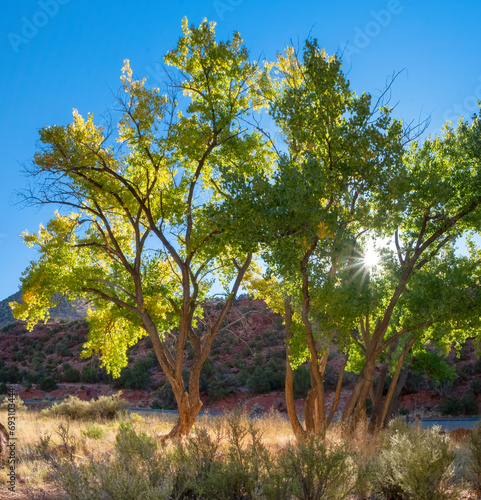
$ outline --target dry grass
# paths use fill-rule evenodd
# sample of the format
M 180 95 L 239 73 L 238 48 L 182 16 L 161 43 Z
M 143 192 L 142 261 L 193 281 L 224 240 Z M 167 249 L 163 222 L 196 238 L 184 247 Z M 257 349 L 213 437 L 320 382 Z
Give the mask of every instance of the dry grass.
M 55 453 L 55 447 L 61 448 L 62 441 L 59 431 L 62 426 L 68 427 L 69 434 L 76 443 L 74 454 L 77 461 L 96 460 L 113 450 L 120 421 L 116 420 L 101 421 L 69 420 L 63 417 L 52 417 L 42 416 L 35 412 L 30 411 L 17 414 L 16 427 L 17 448 L 16 455 L 18 462 L 16 469 L 17 488 L 21 490 L 27 486 L 35 490 L 49 485 L 49 465 L 40 459 L 38 448 L 41 438 L 50 437 L 49 451 Z M 275 413 L 255 420 L 267 447 L 273 451 L 278 451 L 295 440 L 288 420 Z M 158 438 L 168 433 L 176 422 L 176 415 L 169 413 L 156 413 L 144 415 L 134 413 L 123 416 L 122 420 L 129 422 L 137 432 L 141 431 Z M 224 418 L 217 416 L 202 415 L 197 420 L 192 432 L 194 436 L 197 428 L 209 429 L 209 433 L 213 436 L 217 433 L 223 433 L 227 424 Z M 7 473 L 5 469 L 0 469 L 0 497 L 7 484 Z M 101 439 L 93 437 L 92 427 L 100 431 L 102 435 Z M 7 412 L 0 412 L 0 422 L 7 422 Z M 242 416 L 246 423 L 250 419 L 246 416 Z
M 126 422 L 137 432 L 152 436 L 158 440 L 172 428 L 176 419 L 175 415 L 167 413 L 137 414 L 126 414 L 119 419 L 90 421 L 84 420 L 67 420 L 63 417 L 46 417 L 30 411 L 16 415 L 17 458 L 16 477 L 17 492 L 14 496 L 7 491 L 7 477 L 6 470 L 0 470 L 0 498 L 24 499 L 64 499 L 63 493 L 53 487 L 51 464 L 42 459 L 42 442 L 45 446 L 43 450 L 54 456 L 60 456 L 64 453 L 71 453 L 78 464 L 99 462 L 112 455 L 121 423 Z M 253 421 L 246 415 L 236 414 L 237 424 L 246 428 L 253 424 L 261 437 L 263 445 L 272 457 L 283 455 L 295 442 L 289 421 L 274 412 Z M 384 437 L 372 437 L 363 432 L 358 432 L 348 441 L 349 452 L 355 456 L 358 468 L 366 467 L 366 492 L 369 488 L 369 465 L 380 452 Z M 206 431 L 212 439 L 221 439 L 219 451 L 226 454 L 231 443 L 226 440 L 230 423 L 229 417 L 209 416 L 200 416 L 192 431 L 192 436 L 201 436 Z M 451 449 L 457 456 L 457 475 L 463 477 L 467 469 L 468 441 L 451 442 Z M 328 449 L 335 449 L 344 443 L 338 428 L 334 425 L 327 435 L 326 445 Z M 62 446 L 61 430 L 66 428 L 75 447 L 65 450 Z M 7 412 L 0 412 L 0 422 L 6 422 Z M 170 449 L 175 445 L 169 444 L 162 452 Z M 248 432 L 245 438 L 247 442 L 250 438 Z M 48 446 L 44 444 L 49 436 Z M 459 498 L 471 498 L 468 496 L 459 496 Z

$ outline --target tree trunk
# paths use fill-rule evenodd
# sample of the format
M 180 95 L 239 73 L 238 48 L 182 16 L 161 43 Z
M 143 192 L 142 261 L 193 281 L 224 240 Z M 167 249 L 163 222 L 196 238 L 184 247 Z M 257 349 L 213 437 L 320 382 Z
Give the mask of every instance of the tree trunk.
M 409 374 L 409 368 L 405 367 L 401 372 L 400 376 L 396 385 L 393 397 L 390 403 L 385 419 L 383 423 L 383 427 L 387 427 L 390 419 L 397 411 L 399 403 L 399 398 L 402 390 L 406 382 L 407 378 Z
M 414 345 L 416 339 L 414 334 L 404 348 L 401 354 L 397 364 L 396 369 L 387 394 L 380 420 L 380 423 L 383 425 L 387 418 L 389 408 L 394 395 L 395 389 L 397 385 L 404 362 L 406 356 Z
M 343 432 L 348 434 L 352 433 L 360 420 L 360 418 L 364 418 L 365 414 L 365 402 L 371 388 L 374 374 L 376 357 L 371 355 L 362 369 L 355 387 L 342 416 L 341 423 Z M 364 407 L 364 413 L 362 410 Z
M 176 397 L 179 415 L 177 422 L 168 434 L 163 438 L 167 439 L 178 438 L 189 435 L 191 429 L 194 424 L 202 404 L 201 402 L 193 407 L 189 403 L 189 396 L 188 392 L 184 392 L 182 396 Z
M 348 354 L 344 358 L 343 363 L 340 368 L 336 389 L 335 396 L 328 416 L 326 422 L 326 431 L 330 425 L 334 416 L 340 397 L 342 386 L 343 377 L 345 372 L 345 368 L 348 360 Z
M 389 369 L 387 362 L 382 367 L 380 372 L 377 386 L 374 394 L 373 401 L 373 407 L 369 427 L 369 432 L 374 431 L 376 423 L 379 419 L 379 416 L 382 410 L 382 406 L 384 385 L 386 380 Z
M 389 373 L 392 356 L 397 347 L 398 341 L 392 343 L 389 347 L 386 361 L 383 365 L 380 373 L 378 383 L 375 394 L 373 404 L 373 409 L 369 425 L 369 432 L 374 433 L 377 427 L 377 426 L 381 425 L 382 419 L 380 415 L 382 411 L 383 405 L 383 397 L 384 387 L 387 377 Z
M 306 433 L 315 433 L 316 429 L 314 413 L 314 408 L 317 400 L 317 396 L 315 388 L 311 388 L 307 395 L 304 406 L 305 421 L 306 429 Z
M 284 321 L 285 319 L 286 337 L 287 341 L 286 344 L 286 366 L 285 389 L 285 397 L 288 416 L 295 436 L 298 441 L 305 440 L 306 433 L 299 420 L 295 405 L 293 383 L 294 385 L 294 371 L 291 366 L 290 361 L 290 351 L 289 342 L 292 337 L 291 327 L 292 315 L 292 308 L 290 304 L 290 297 L 286 297 L 284 302 L 285 314 Z

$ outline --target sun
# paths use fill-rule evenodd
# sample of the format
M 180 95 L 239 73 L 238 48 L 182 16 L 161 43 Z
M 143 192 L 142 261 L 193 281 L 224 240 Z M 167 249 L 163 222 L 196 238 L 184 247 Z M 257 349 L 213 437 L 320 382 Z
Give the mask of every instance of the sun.
M 373 268 L 379 265 L 380 260 L 380 256 L 377 249 L 372 241 L 369 241 L 366 246 L 362 260 L 365 266 L 369 268 Z

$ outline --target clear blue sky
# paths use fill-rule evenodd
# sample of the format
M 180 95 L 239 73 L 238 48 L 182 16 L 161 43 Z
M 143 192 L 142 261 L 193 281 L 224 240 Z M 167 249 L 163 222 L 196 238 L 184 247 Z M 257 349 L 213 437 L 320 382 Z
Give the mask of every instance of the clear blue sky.
M 0 124 L 1 181 L 0 186 L 0 300 L 17 291 L 21 273 L 36 253 L 24 245 L 18 235 L 24 230 L 36 231 L 40 222 L 47 223 L 55 207 L 47 207 L 40 210 L 14 207 L 14 191 L 26 186 L 20 165 L 33 157 L 39 129 L 46 125 L 69 123 L 74 106 L 85 116 L 89 110 L 98 116 L 112 106 L 113 94 L 120 85 L 120 71 L 124 59 L 129 58 L 136 77 L 147 77 L 148 84 L 156 84 L 161 74 L 160 67 L 164 53 L 174 46 L 181 32 L 180 25 L 183 15 L 192 23 L 199 24 L 204 17 L 217 22 L 217 36 L 224 39 L 236 31 L 240 32 L 253 58 L 272 58 L 292 40 L 301 43 L 308 36 L 316 37 L 329 54 L 343 52 L 352 85 L 357 92 L 378 92 L 392 73 L 403 70 L 393 89 L 393 103 L 399 102 L 396 114 L 406 122 L 432 117 L 429 132 L 436 134 L 446 119 L 455 120 L 462 114 L 469 118 L 476 109 L 476 101 L 481 98 L 481 2 L 474 0 L 455 2 L 443 0 L 317 1 L 300 2 L 245 0 L 174 1 L 146 0 L 129 1 L 123 0 L 95 2 L 91 0 L 24 0 L 3 4 L 0 25 L 0 37 L 2 118 Z

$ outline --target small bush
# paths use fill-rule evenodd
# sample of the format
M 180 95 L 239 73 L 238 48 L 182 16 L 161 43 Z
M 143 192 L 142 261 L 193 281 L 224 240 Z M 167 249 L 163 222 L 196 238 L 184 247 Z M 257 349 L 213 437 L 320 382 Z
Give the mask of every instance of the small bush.
M 311 381 L 309 369 L 307 367 L 301 366 L 294 372 L 294 381 L 293 385 L 294 391 L 294 396 L 296 399 L 306 397 L 311 387 Z
M 463 414 L 466 415 L 471 416 L 479 414 L 479 405 L 477 397 L 474 393 L 471 392 L 467 394 L 462 398 Z
M 471 392 L 466 395 L 462 398 L 458 398 L 454 396 L 445 399 L 441 402 L 440 409 L 442 414 L 446 416 L 471 415 L 478 415 L 478 401 L 475 395 Z
M 481 356 L 479 357 L 478 357 L 474 365 L 475 369 L 475 372 L 479 374 L 480 372 L 481 374 Z
M 81 400 L 74 396 L 70 396 L 61 403 L 54 404 L 52 407 L 42 410 L 41 414 L 45 416 L 52 416 L 56 417 L 61 416 L 74 420 L 83 419 L 96 419 L 98 418 L 111 419 L 117 416 L 119 412 L 125 409 L 128 405 L 128 401 L 120 397 L 120 393 L 110 396 L 100 396 L 97 400 L 93 400 L 89 402 Z
M 3 383 L 0 383 L 0 395 L 2 395 L 7 394 L 8 390 L 8 388 L 5 382 L 1 382 Z
M 458 498 L 457 493 L 453 487 L 455 453 L 449 450 L 449 438 L 438 433 L 438 428 L 420 431 L 407 427 L 401 429 L 392 429 L 386 433 L 385 440 L 380 455 L 375 458 L 377 473 L 375 481 L 375 489 L 386 498 L 395 499 L 437 500 Z
M 81 377 L 81 381 L 86 383 L 93 384 L 98 382 L 98 378 L 97 373 L 98 373 L 98 369 L 92 366 L 85 366 L 82 370 Z
M 464 361 L 469 359 L 470 352 L 470 348 L 468 344 L 464 344 L 458 352 L 459 358 L 460 360 Z
M 44 390 L 42 391 L 48 392 L 52 391 L 58 388 L 58 386 L 56 382 L 53 378 L 47 377 L 43 377 L 45 378 L 41 378 L 38 382 L 38 385 L 39 389 Z
M 116 417 L 119 413 L 127 408 L 129 404 L 129 402 L 121 397 L 120 392 L 111 396 L 101 396 L 96 400 L 90 402 L 91 413 L 97 418 L 112 419 Z
M 52 480 L 73 500 L 85 500 L 106 498 L 124 500 L 145 499 L 143 500 L 167 499 L 169 490 L 171 490 L 166 463 L 166 456 L 157 453 L 157 444 L 155 439 L 143 433 L 137 434 L 129 424 L 122 423 L 116 439 L 115 452 L 112 456 L 106 454 L 98 459 L 77 464 L 71 457 L 59 458 L 45 453 L 45 460 L 53 466 Z
M 152 384 L 152 380 L 148 372 L 148 370 L 143 360 L 138 360 L 132 368 L 126 367 L 122 369 L 120 377 L 114 379 L 113 383 L 114 387 L 119 389 L 124 388 L 135 390 L 138 389 L 143 390 L 148 388 Z
M 22 413 L 27 411 L 27 408 L 22 399 L 18 396 L 14 396 L 13 400 L 13 404 L 10 398 L 6 397 L 4 398 L 3 403 L 0 404 L 0 411 L 8 411 L 12 404 L 14 405 L 15 413 Z
M 267 479 L 267 454 L 262 442 L 259 431 L 254 422 L 248 419 L 243 415 L 235 412 L 226 417 L 224 429 L 217 429 L 216 437 L 210 438 L 206 430 L 200 429 L 196 432 L 197 436 L 184 447 L 179 447 L 177 451 L 176 470 L 176 478 L 172 498 L 200 498 L 225 499 L 258 498 L 263 484 Z M 217 451 L 222 430 L 229 445 L 223 457 Z
M 461 400 L 456 397 L 445 398 L 441 403 L 440 408 L 442 415 L 447 416 L 449 415 L 454 416 L 460 415 L 462 412 L 462 407 Z
M 154 402 L 152 408 L 156 409 L 171 410 L 176 409 L 176 400 L 173 392 L 171 386 L 170 382 L 166 381 L 157 391 L 157 398 Z
M 86 437 L 92 439 L 99 440 L 103 438 L 105 433 L 101 427 L 95 425 L 90 422 L 89 422 L 84 430 L 81 431 L 81 434 Z
M 257 366 L 254 371 L 250 377 L 247 382 L 247 387 L 251 392 L 260 394 L 264 393 L 269 392 L 271 388 L 269 378 L 272 372 L 262 367 Z
M 470 391 L 474 394 L 476 395 L 480 395 L 481 393 L 481 380 L 478 378 L 476 378 L 471 382 L 470 387 Z
M 276 474 L 271 475 L 265 489 L 269 491 L 271 498 L 338 499 L 340 500 L 349 496 L 353 492 L 356 485 L 356 475 L 355 465 L 350 453 L 344 446 L 334 446 L 328 450 L 323 441 L 317 436 L 312 436 L 295 446 L 289 446 L 278 460 Z
M 81 400 L 75 396 L 70 396 L 60 403 L 56 403 L 49 408 L 45 409 L 41 411 L 41 415 L 47 416 L 51 416 L 56 417 L 63 416 L 67 418 L 76 420 L 77 419 L 87 418 L 89 411 L 89 402 Z
M 63 371 L 61 378 L 63 382 L 72 383 L 76 383 L 80 382 L 81 378 L 81 375 L 79 370 L 71 367 L 68 365 Z
M 463 364 L 461 365 L 457 365 L 456 368 L 456 372 L 458 376 L 458 380 L 461 381 L 465 381 L 475 372 L 475 368 L 473 364 Z

